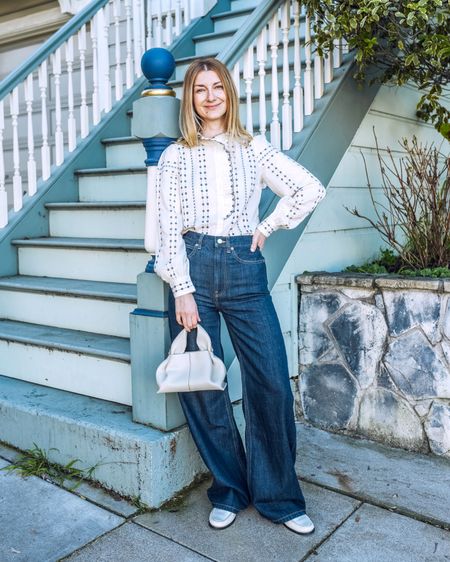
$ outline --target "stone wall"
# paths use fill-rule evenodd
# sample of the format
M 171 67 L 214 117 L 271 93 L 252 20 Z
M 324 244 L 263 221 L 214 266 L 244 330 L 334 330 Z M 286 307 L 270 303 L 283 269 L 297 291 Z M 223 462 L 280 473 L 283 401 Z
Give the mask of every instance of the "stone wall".
M 394 446 L 450 457 L 450 280 L 422 279 L 408 279 L 391 276 L 369 276 L 354 274 L 319 274 L 299 275 L 299 375 L 295 388 L 297 415 L 324 429 L 356 434 Z

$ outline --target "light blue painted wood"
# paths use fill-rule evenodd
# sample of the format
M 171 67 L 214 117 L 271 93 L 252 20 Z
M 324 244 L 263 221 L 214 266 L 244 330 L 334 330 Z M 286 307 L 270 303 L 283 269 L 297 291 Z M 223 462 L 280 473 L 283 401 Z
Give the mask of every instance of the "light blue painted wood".
M 49 453 L 50 460 L 64 465 L 75 457 L 80 458 L 84 468 L 99 464 L 92 477 L 109 489 L 130 497 L 138 497 L 149 506 L 156 508 L 190 483 L 196 475 L 206 471 L 186 426 L 173 432 L 165 433 L 153 428 L 133 422 L 129 406 L 62 391 L 0 376 L 0 406 L 2 413 L 1 440 L 23 450 L 33 447 L 33 442 Z
M 126 362 L 130 361 L 129 339 L 115 336 L 108 336 L 85 332 L 79 332 L 72 330 L 5 320 L 0 320 L 0 340 L 23 343 L 29 345 L 42 346 L 54 349 L 79 353 Z
M 156 382 L 156 371 L 158 366 L 164 359 L 170 346 L 167 307 L 169 286 L 153 273 L 144 273 L 138 275 L 137 282 L 138 308 L 131 313 L 130 318 L 131 373 L 132 387 L 133 420 L 140 423 L 148 424 L 162 430 L 167 431 L 186 423 L 178 398 L 176 394 L 157 394 L 158 388 Z M 146 311 L 150 314 L 143 314 L 139 311 Z
M 349 265 L 360 264 L 377 255 L 381 247 L 386 247 L 380 236 L 371 228 L 358 229 L 338 230 L 334 232 L 319 232 L 311 233 L 305 232 L 278 279 L 276 284 L 286 283 L 292 280 L 291 274 L 293 270 L 298 274 L 308 271 L 340 271 Z
M 76 279 L 67 279 L 43 277 L 38 277 L 19 275 L 21 276 L 5 277 L 0 278 L 0 289 L 6 288 L 11 290 L 37 292 L 61 295 L 66 295 L 68 294 L 83 297 L 105 299 L 113 301 L 137 303 L 136 288 L 136 284 L 128 284 L 88 281 Z
M 250 7 L 246 9 L 238 10 L 224 12 L 216 15 L 212 18 L 214 22 L 214 27 L 217 32 L 232 30 L 234 31 L 240 27 L 245 21 L 247 17 L 251 14 L 252 10 Z
M 338 230 L 351 229 L 359 229 L 369 227 L 369 223 L 363 219 L 353 216 L 345 207 L 352 209 L 356 207 L 360 213 L 376 221 L 376 216 L 367 187 L 345 188 L 328 187 L 326 196 L 312 215 L 307 228 L 306 232 L 310 233 L 317 232 L 330 232 L 331 235 Z M 387 202 L 382 189 L 377 189 L 374 198 L 378 202 L 386 206 Z

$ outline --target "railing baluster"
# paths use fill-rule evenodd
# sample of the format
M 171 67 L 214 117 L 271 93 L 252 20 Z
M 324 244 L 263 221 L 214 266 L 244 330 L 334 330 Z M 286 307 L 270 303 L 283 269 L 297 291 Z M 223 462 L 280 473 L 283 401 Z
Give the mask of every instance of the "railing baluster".
M 171 5 L 172 4 L 171 0 L 167 0 L 167 4 L 168 8 L 165 15 L 165 26 L 164 43 L 166 46 L 171 44 L 173 36 L 172 16 L 172 12 Z
M 182 13 L 181 0 L 175 0 L 175 19 L 174 30 L 175 36 L 179 36 L 181 34 L 182 26 Z
M 120 16 L 121 12 L 120 7 L 120 0 L 114 0 L 113 7 L 114 32 L 115 52 L 115 100 L 118 101 L 122 98 L 123 94 L 122 72 L 121 67 L 121 56 L 120 33 Z
M 48 142 L 48 127 L 47 104 L 48 77 L 47 72 L 47 62 L 45 59 L 39 68 L 39 85 L 41 101 L 41 120 L 42 142 L 41 153 L 42 179 L 44 180 L 48 179 L 50 175 L 50 148 Z
M 132 49 L 132 45 L 131 6 L 131 0 L 125 0 L 124 4 L 125 8 L 126 22 L 126 53 L 126 88 L 128 89 L 132 87 L 133 81 L 133 66 Z
M 329 50 L 325 55 L 325 60 L 324 79 L 325 83 L 330 83 L 333 79 L 333 71 L 334 61 L 333 63 L 334 55 L 333 50 Z
M 301 84 L 301 58 L 300 35 L 300 3 L 296 0 L 294 0 L 294 82 L 293 98 L 294 116 L 294 132 L 300 132 L 303 128 L 303 90 Z
M 68 149 L 71 153 L 76 147 L 76 124 L 74 112 L 74 104 L 73 81 L 73 64 L 74 58 L 73 37 L 70 37 L 66 43 L 66 58 L 68 81 Z
M 330 51 L 325 54 L 324 76 L 324 82 L 326 83 L 330 83 L 333 79 L 333 51 Z
M 266 74 L 265 67 L 267 60 L 267 36 L 266 27 L 264 26 L 259 35 L 257 41 L 257 59 L 259 70 L 258 69 L 259 81 L 259 131 L 261 134 L 265 134 L 267 126 L 266 104 L 266 99 L 265 78 Z
M 99 76 L 98 59 L 99 55 L 98 42 L 98 12 L 91 21 L 90 31 L 92 44 L 92 59 L 93 63 L 92 68 L 92 100 L 93 122 L 94 126 L 98 124 L 100 120 L 100 111 L 99 88 Z
M 109 57 L 109 4 L 107 4 L 98 11 L 98 70 L 99 92 L 99 99 L 100 111 L 104 110 L 105 114 L 110 111 L 112 106 L 111 93 L 110 66 Z
M 6 226 L 8 222 L 8 206 L 7 195 L 5 185 L 5 177 L 4 154 L 3 150 L 4 124 L 4 104 L 3 100 L 0 100 L 0 229 Z
M 134 73 L 136 77 L 141 75 L 140 63 L 143 50 L 141 47 L 140 34 L 141 14 L 140 10 L 141 4 L 141 0 L 133 0 L 132 5 L 132 11 L 133 15 L 132 19 L 133 25 L 133 37 L 134 59 Z
M 145 0 L 140 0 L 141 3 L 140 8 L 140 16 L 139 20 L 140 24 L 139 36 L 140 40 L 139 44 L 140 52 L 140 61 L 142 56 L 146 49 L 146 35 L 145 30 L 146 32 L 145 17 L 146 13 L 145 6 Z M 139 76 L 142 76 L 142 71 L 141 66 L 139 63 Z
M 347 41 L 345 39 L 341 39 L 342 49 L 342 54 L 347 54 L 349 51 L 349 49 Z
M 338 68 L 341 66 L 342 62 L 342 51 L 343 53 L 342 44 L 342 40 L 340 39 L 334 39 L 333 61 L 333 64 L 334 68 Z
M 31 198 L 36 193 L 37 185 L 36 168 L 34 140 L 32 107 L 33 101 L 33 73 L 30 73 L 24 83 L 24 87 L 27 116 L 27 145 L 28 149 L 27 172 L 28 194 Z
M 152 0 L 146 0 L 146 50 L 152 48 L 153 44 L 153 23 L 152 4 Z
M 232 75 L 235 85 L 238 97 L 239 99 L 240 95 L 240 61 L 237 61 L 234 66 L 232 70 Z
M 292 111 L 290 103 L 290 77 L 288 51 L 289 45 L 290 17 L 290 0 L 286 0 L 281 9 L 281 24 L 283 47 L 283 66 L 282 71 L 283 93 L 282 116 L 282 144 L 283 150 L 288 150 L 292 144 Z
M 18 87 L 15 87 L 10 94 L 10 111 L 12 124 L 13 144 L 13 166 L 14 170 L 13 177 L 13 195 L 14 211 L 17 211 L 21 209 L 23 205 L 22 182 L 22 178 L 20 172 L 19 136 L 18 132 L 19 94 Z
M 280 148 L 280 137 L 281 135 L 279 118 L 278 114 L 279 104 L 278 79 L 277 65 L 278 49 L 279 42 L 278 39 L 278 33 L 279 23 L 278 14 L 276 11 L 269 22 L 269 43 L 271 48 L 272 68 L 272 82 L 271 91 L 272 113 L 272 118 L 270 126 L 271 143 L 277 148 Z
M 183 4 L 184 6 L 183 10 L 184 14 L 184 25 L 186 28 L 189 24 L 191 20 L 190 11 L 190 1 L 188 0 L 184 0 Z
M 161 47 L 162 45 L 162 35 L 163 31 L 162 26 L 162 7 L 161 0 L 157 0 L 156 4 L 157 6 L 156 14 L 155 29 L 155 41 L 156 45 L 154 46 Z
M 64 159 L 64 141 L 62 128 L 61 105 L 61 52 L 59 47 L 52 56 L 52 67 L 54 79 L 55 93 L 55 163 L 57 166 L 61 165 Z
M 324 63 L 323 58 L 319 55 L 317 50 L 314 57 L 314 95 L 315 99 L 319 99 L 323 96 L 324 88 Z M 327 59 L 325 59 L 325 68 L 327 64 Z
M 306 66 L 304 74 L 304 95 L 305 107 L 304 114 L 309 115 L 313 112 L 314 108 L 313 76 L 311 64 L 311 26 L 310 17 L 306 14 L 305 21 L 305 64 Z
M 253 135 L 253 126 L 252 103 L 252 84 L 254 76 L 254 65 L 253 54 L 254 48 L 253 43 L 248 47 L 244 56 L 243 77 L 245 82 L 246 88 L 246 128 L 249 133 Z
M 80 111 L 80 126 L 81 138 L 85 138 L 89 132 L 89 116 L 87 102 L 86 79 L 85 58 L 86 60 L 86 25 L 83 25 L 78 33 L 78 46 L 80 61 L 80 94 L 81 98 Z

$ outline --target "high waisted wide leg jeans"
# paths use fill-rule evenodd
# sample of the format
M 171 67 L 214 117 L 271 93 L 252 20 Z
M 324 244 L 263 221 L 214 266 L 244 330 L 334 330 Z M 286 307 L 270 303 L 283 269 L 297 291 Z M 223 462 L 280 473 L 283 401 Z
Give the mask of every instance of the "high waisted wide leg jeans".
M 196 290 L 194 295 L 198 308 L 202 326 L 210 336 L 215 354 L 223 359 L 223 352 L 220 340 L 220 312 L 224 318 L 241 368 L 243 395 L 243 410 L 245 418 L 245 451 L 234 419 L 228 391 L 204 391 L 180 393 L 179 398 L 194 440 L 205 463 L 212 473 L 213 482 L 208 491 L 208 497 L 214 506 L 234 512 L 245 509 L 251 502 L 260 514 L 279 524 L 305 513 L 305 502 L 294 468 L 296 453 L 296 434 L 293 410 L 293 398 L 290 386 L 285 347 L 279 323 L 268 288 L 265 261 L 260 251 L 250 252 L 251 236 L 216 237 L 188 231 L 184 236 L 190 267 L 190 274 Z M 176 323 L 173 297 L 170 292 L 169 305 L 169 320 L 172 340 L 183 327 Z

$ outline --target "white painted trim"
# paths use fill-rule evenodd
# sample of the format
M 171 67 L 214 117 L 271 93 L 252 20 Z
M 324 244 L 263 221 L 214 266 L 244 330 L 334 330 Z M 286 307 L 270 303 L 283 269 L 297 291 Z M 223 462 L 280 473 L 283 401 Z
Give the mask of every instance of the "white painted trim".
M 90 0 L 58 0 L 60 7 L 62 13 L 76 14 L 82 10 L 86 6 L 90 3 Z

